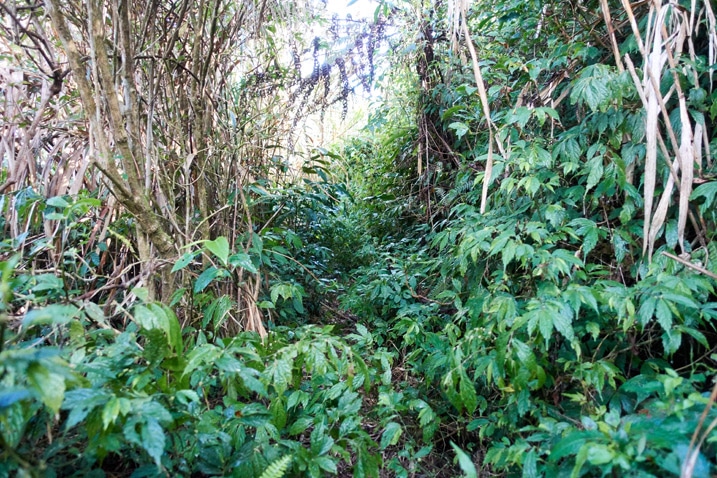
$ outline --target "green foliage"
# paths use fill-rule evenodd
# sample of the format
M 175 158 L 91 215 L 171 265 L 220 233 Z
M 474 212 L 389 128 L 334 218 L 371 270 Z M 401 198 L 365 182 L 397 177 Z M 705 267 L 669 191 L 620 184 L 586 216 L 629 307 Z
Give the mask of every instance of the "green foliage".
M 57 327 L 72 323 L 68 330 L 70 341 L 65 351 L 20 344 L 2 352 L 3 393 L 2 403 L 4 471 L 43 469 L 66 475 L 69 458 L 80 445 L 83 450 L 72 465 L 75 473 L 87 473 L 121 457 L 126 470 L 152 469 L 184 474 L 199 473 L 212 475 L 257 476 L 267 472 L 279 477 L 289 467 L 289 453 L 294 470 L 313 477 L 337 470 L 338 463 L 360 457 L 356 465 L 374 471 L 380 462 L 374 451 L 377 445 L 362 428 L 362 398 L 359 391 L 369 390 L 373 378 L 364 359 L 326 329 L 310 328 L 292 330 L 293 340 L 289 341 L 285 333 L 274 335 L 264 344 L 251 334 L 208 343 L 202 334 L 185 344 L 172 311 L 157 303 L 136 304 L 131 315 L 133 321 L 123 333 L 108 329 L 92 330 L 83 319 L 57 317 L 52 324 Z M 36 422 L 40 419 L 55 430 L 55 442 L 51 447 L 40 443 L 44 427 Z
M 288 455 L 281 458 L 274 462 L 261 474 L 260 478 L 279 478 L 283 477 L 288 468 L 291 461 L 291 455 Z
M 223 233 L 185 247 L 170 272 L 183 285 L 166 304 L 151 301 L 143 288 L 114 287 L 99 255 L 133 250 L 134 223 L 125 216 L 106 226 L 113 241 L 94 243 L 97 198 L 43 197 L 31 188 L 15 192 L 11 205 L 28 228 L 25 236 L 1 241 L 0 290 L 0 474 L 86 475 L 111 471 L 137 475 L 284 476 L 483 476 L 677 476 L 693 447 L 694 430 L 707 430 L 696 456 L 693 476 L 713 476 L 717 468 L 717 414 L 708 395 L 715 370 L 716 271 L 714 158 L 708 158 L 693 194 L 686 253 L 677 258 L 677 206 L 669 204 L 653 258 L 642 256 L 645 113 L 630 76 L 615 66 L 599 3 L 501 0 L 467 13 L 480 53 L 495 134 L 503 149 L 496 148 L 486 211 L 479 212 L 490 135 L 471 75 L 440 35 L 450 23 L 443 3 L 417 18 L 410 4 L 383 4 L 379 11 L 405 23 L 389 53 L 394 68 L 382 75 L 384 103 L 373 109 L 366 129 L 335 152 L 320 150 L 302 168 L 302 181 L 280 187 L 267 178 L 233 193 L 244 197 L 251 226 L 240 234 Z M 692 118 L 712 132 L 717 109 L 709 75 L 707 38 L 696 45 L 698 84 L 686 94 Z M 230 328 L 247 307 L 247 299 L 268 318 L 268 338 Z M 634 38 L 619 37 L 623 52 L 635 54 Z M 55 237 L 40 236 L 45 220 L 56 226 Z M 676 94 L 668 94 L 665 109 L 678 112 Z M 668 178 L 670 165 L 661 157 L 657 175 Z

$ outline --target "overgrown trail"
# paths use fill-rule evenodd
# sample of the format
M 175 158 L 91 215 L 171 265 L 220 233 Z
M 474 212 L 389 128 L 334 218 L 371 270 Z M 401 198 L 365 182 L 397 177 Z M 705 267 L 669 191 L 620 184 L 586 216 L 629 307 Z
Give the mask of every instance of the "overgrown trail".
M 366 19 L 328 13 L 323 2 L 47 1 L 30 5 L 16 0 L 0 4 L 0 229 L 0 476 L 237 476 L 475 477 L 714 476 L 717 472 L 715 321 L 717 317 L 715 81 L 717 34 L 713 4 L 707 1 L 529 0 L 377 2 Z

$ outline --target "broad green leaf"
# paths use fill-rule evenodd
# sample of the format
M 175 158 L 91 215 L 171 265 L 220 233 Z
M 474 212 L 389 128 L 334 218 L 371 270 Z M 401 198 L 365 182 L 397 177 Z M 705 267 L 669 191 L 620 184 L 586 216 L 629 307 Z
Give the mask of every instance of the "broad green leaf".
M 569 226 L 577 228 L 576 230 L 577 234 L 583 237 L 583 243 L 582 247 L 583 253 L 583 257 L 586 257 L 594 248 L 597 244 L 599 239 L 599 228 L 595 222 L 584 218 L 577 218 L 570 222 Z
M 102 412 L 102 417 L 103 429 L 107 430 L 109 426 L 113 424 L 116 420 L 120 413 L 120 403 L 119 399 L 115 395 L 104 405 Z
M 187 252 L 180 257 L 175 264 L 171 270 L 172 273 L 176 272 L 184 268 L 189 265 L 196 256 L 198 252 Z
M 159 402 L 143 398 L 132 400 L 132 406 L 136 414 L 140 415 L 144 419 L 150 420 L 155 420 L 160 423 L 169 424 L 173 421 L 172 416 L 170 412 L 162 405 Z
M 191 402 L 195 403 L 199 403 L 200 401 L 199 395 L 195 391 L 190 389 L 180 390 L 176 392 L 176 396 L 179 403 L 186 405 Z
M 257 394 L 262 397 L 266 397 L 268 394 L 266 387 L 258 378 L 260 376 L 260 372 L 252 368 L 248 367 L 243 367 L 238 373 L 245 387 L 249 390 Z
M 296 420 L 291 426 L 288 431 L 290 436 L 294 436 L 298 435 L 302 433 L 306 430 L 313 424 L 313 420 L 308 417 L 301 417 Z
M 522 128 L 524 128 L 530 119 L 533 110 L 523 106 L 516 109 L 511 113 L 507 120 L 508 124 L 516 123 Z
M 238 360 L 225 352 L 214 362 L 217 369 L 228 373 L 239 373 L 243 367 L 243 364 Z
M 141 445 L 144 449 L 154 461 L 157 466 L 161 466 L 161 458 L 164 453 L 166 437 L 161 425 L 155 420 L 149 420 L 142 425 L 141 436 Z
M 596 111 L 604 106 L 611 98 L 611 94 L 609 85 L 612 75 L 609 68 L 605 65 L 597 64 L 585 68 L 579 78 L 575 82 L 570 97 L 572 103 L 574 104 L 579 101 L 587 104 L 592 111 Z
M 396 445 L 403 431 L 401 425 L 395 422 L 390 422 L 385 427 L 381 437 L 380 444 L 380 449 L 385 450 L 389 446 Z
M 553 315 L 553 324 L 556 330 L 564 336 L 568 341 L 572 341 L 575 337 L 572 325 L 573 316 L 571 311 L 566 304 L 558 304 L 559 312 Z
M 326 434 L 326 429 L 324 424 L 320 424 L 311 432 L 311 452 L 315 455 L 326 455 L 331 449 L 335 442 L 332 437 Z
M 522 478 L 538 478 L 539 476 L 537 466 L 537 454 L 535 450 L 531 449 L 528 453 L 524 455 L 522 464 L 523 468 L 522 474 Z
M 56 304 L 52 304 L 48 306 L 40 309 L 33 309 L 26 313 L 22 323 L 23 327 L 27 328 L 34 325 L 58 324 L 57 325 L 65 324 L 71 320 L 79 317 L 81 313 L 80 309 L 74 305 Z
M 224 352 L 220 349 L 212 344 L 203 344 L 194 348 L 187 356 L 187 364 L 182 374 L 185 375 L 192 372 L 204 363 L 212 363 Z
M 87 301 L 83 303 L 83 309 L 87 317 L 98 323 L 106 323 L 106 318 L 103 309 L 97 304 L 93 302 Z
M 449 128 L 455 130 L 456 134 L 456 135 L 459 139 L 463 137 L 469 130 L 469 126 L 466 124 L 462 122 L 454 122 L 448 125 Z
M 133 317 L 136 323 L 142 328 L 146 330 L 151 330 L 158 329 L 162 330 L 167 328 L 166 319 L 166 315 L 157 314 L 155 310 L 150 309 L 148 306 L 142 305 L 137 305 L 133 311 Z
M 697 330 L 690 327 L 680 325 L 675 327 L 675 331 L 683 333 L 686 333 L 691 336 L 695 339 L 702 345 L 706 348 L 709 348 L 709 344 L 705 335 L 701 332 Z
M 672 313 L 668 305 L 665 300 L 661 299 L 656 302 L 655 314 L 657 321 L 662 327 L 666 331 L 671 331 L 673 322 L 672 317 Z
M 27 407 L 18 403 L 2 410 L 0 414 L 0 437 L 4 442 L 4 447 L 16 448 L 25 436 L 25 431 L 28 424 Z M 4 476 L 11 476 L 5 472 Z M 0 465 L 1 466 L 5 465 L 5 461 Z
M 604 437 L 602 433 L 597 431 L 575 431 L 577 432 L 572 432 L 556 443 L 551 449 L 549 457 L 549 461 L 556 462 L 563 458 L 573 455 L 576 455 L 588 440 L 598 440 Z
M 167 338 L 164 330 L 158 329 L 145 330 L 144 334 L 146 338 L 143 354 L 148 363 L 155 365 L 160 363 L 168 354 L 169 350 Z
M 33 277 L 33 279 L 38 283 L 30 288 L 34 292 L 40 292 L 54 290 L 64 290 L 64 283 L 62 279 L 54 274 L 47 273 L 45 274 L 40 274 Z
M 102 205 L 102 201 L 98 199 L 94 198 L 84 198 L 78 200 L 72 204 L 72 209 L 88 207 L 89 208 L 93 207 L 97 208 Z
M 271 375 L 272 382 L 278 395 L 282 395 L 287 389 L 292 380 L 292 363 L 286 358 L 281 358 L 274 361 L 274 363 L 267 370 Z
M 312 459 L 312 461 L 316 463 L 320 468 L 330 474 L 335 475 L 337 472 L 337 466 L 335 460 L 328 456 L 319 456 Z
M 149 300 L 149 292 L 147 288 L 143 287 L 134 287 L 131 292 L 137 296 L 142 302 L 148 302 Z
M 244 269 L 251 273 L 258 273 L 257 269 L 252 262 L 250 256 L 245 253 L 242 252 L 231 255 L 229 258 L 229 264 L 234 267 L 239 267 Z
M 48 199 L 47 198 L 46 204 L 50 206 L 59 208 L 60 209 L 64 209 L 66 208 L 71 204 L 61 196 L 56 196 Z
M 459 390 L 459 394 L 467 413 L 471 415 L 476 411 L 478 400 L 473 382 L 468 377 L 464 371 L 460 375 Z
M 49 212 L 45 211 L 43 214 L 44 219 L 47 220 L 53 220 L 58 221 L 63 220 L 67 217 L 64 214 L 56 212 Z
M 69 415 L 64 424 L 64 429 L 68 430 L 84 420 L 91 410 L 97 407 L 105 404 L 113 396 L 104 390 L 90 389 L 77 389 L 68 391 L 61 409 L 70 411 Z
M 457 456 L 459 465 L 464 474 L 464 478 L 478 478 L 477 470 L 473 461 L 467 453 L 466 453 L 451 440 L 451 445 L 453 449 Z
M 17 402 L 29 398 L 31 394 L 29 390 L 25 388 L 14 387 L 0 391 L 0 411 L 4 410 L 12 405 Z
M 283 400 L 282 396 L 276 396 L 272 401 L 269 407 L 269 410 L 271 414 L 273 419 L 273 423 L 279 430 L 283 429 L 286 425 L 287 419 L 287 413 L 285 401 Z
M 546 342 L 547 343 L 550 339 L 552 335 L 553 327 L 553 321 L 554 317 L 550 310 L 546 308 L 541 308 L 539 315 L 539 321 L 538 326 L 541 334 Z
M 272 287 L 270 294 L 272 303 L 276 303 L 280 295 L 284 300 L 292 298 L 294 290 L 290 284 L 283 283 L 279 283 Z
M 196 279 L 193 291 L 196 294 L 202 291 L 216 278 L 220 275 L 220 270 L 213 266 L 210 266 Z
M 704 202 L 699 206 L 701 211 L 704 213 L 710 210 L 717 197 L 717 179 L 703 184 L 694 189 L 690 199 L 694 200 L 701 197 L 704 198 Z M 717 106 L 717 101 L 713 103 Z
M 594 444 L 590 444 L 587 450 L 587 459 L 591 464 L 596 465 L 601 465 L 609 463 L 614 459 L 615 453 L 612 449 L 605 445 L 593 443 Z
M 226 266 L 229 254 L 229 243 L 226 237 L 221 236 L 212 241 L 207 241 L 204 243 L 204 247 L 211 252 L 220 260 L 222 265 Z
M 51 372 L 43 365 L 39 363 L 31 363 L 27 369 L 28 379 L 33 390 L 39 397 L 43 403 L 55 413 L 58 413 L 63 401 L 66 387 L 64 377 L 58 374 Z
M 502 250 L 501 257 L 504 270 L 508 266 L 515 256 L 516 248 L 516 242 L 510 239 L 504 246 Z
M 163 304 L 156 303 L 149 305 L 150 309 L 159 320 L 160 326 L 165 333 L 170 346 L 175 352 L 179 353 L 183 351 L 183 344 L 180 325 L 178 320 L 172 309 Z

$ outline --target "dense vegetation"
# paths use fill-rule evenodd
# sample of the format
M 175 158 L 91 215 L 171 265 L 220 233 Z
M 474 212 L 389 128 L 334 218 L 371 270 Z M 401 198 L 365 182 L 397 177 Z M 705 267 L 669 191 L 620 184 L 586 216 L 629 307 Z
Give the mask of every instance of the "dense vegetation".
M 3 104 L 0 119 L 0 476 L 339 476 L 708 477 L 717 474 L 717 351 L 717 245 L 717 143 L 715 139 L 717 39 L 714 6 L 705 0 L 635 2 L 604 0 L 381 1 L 367 20 L 330 15 L 323 3 L 111 0 L 23 2 L 0 3 L 0 84 Z

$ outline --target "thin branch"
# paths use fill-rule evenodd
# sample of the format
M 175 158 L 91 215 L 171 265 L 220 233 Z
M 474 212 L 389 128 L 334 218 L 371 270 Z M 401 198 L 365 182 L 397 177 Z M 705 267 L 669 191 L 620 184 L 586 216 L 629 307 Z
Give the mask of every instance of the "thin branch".
M 685 266 L 709 277 L 717 280 L 717 274 L 715 274 L 701 266 L 700 266 L 680 257 L 674 255 L 664 251 L 663 250 L 662 254 L 667 257 Z

